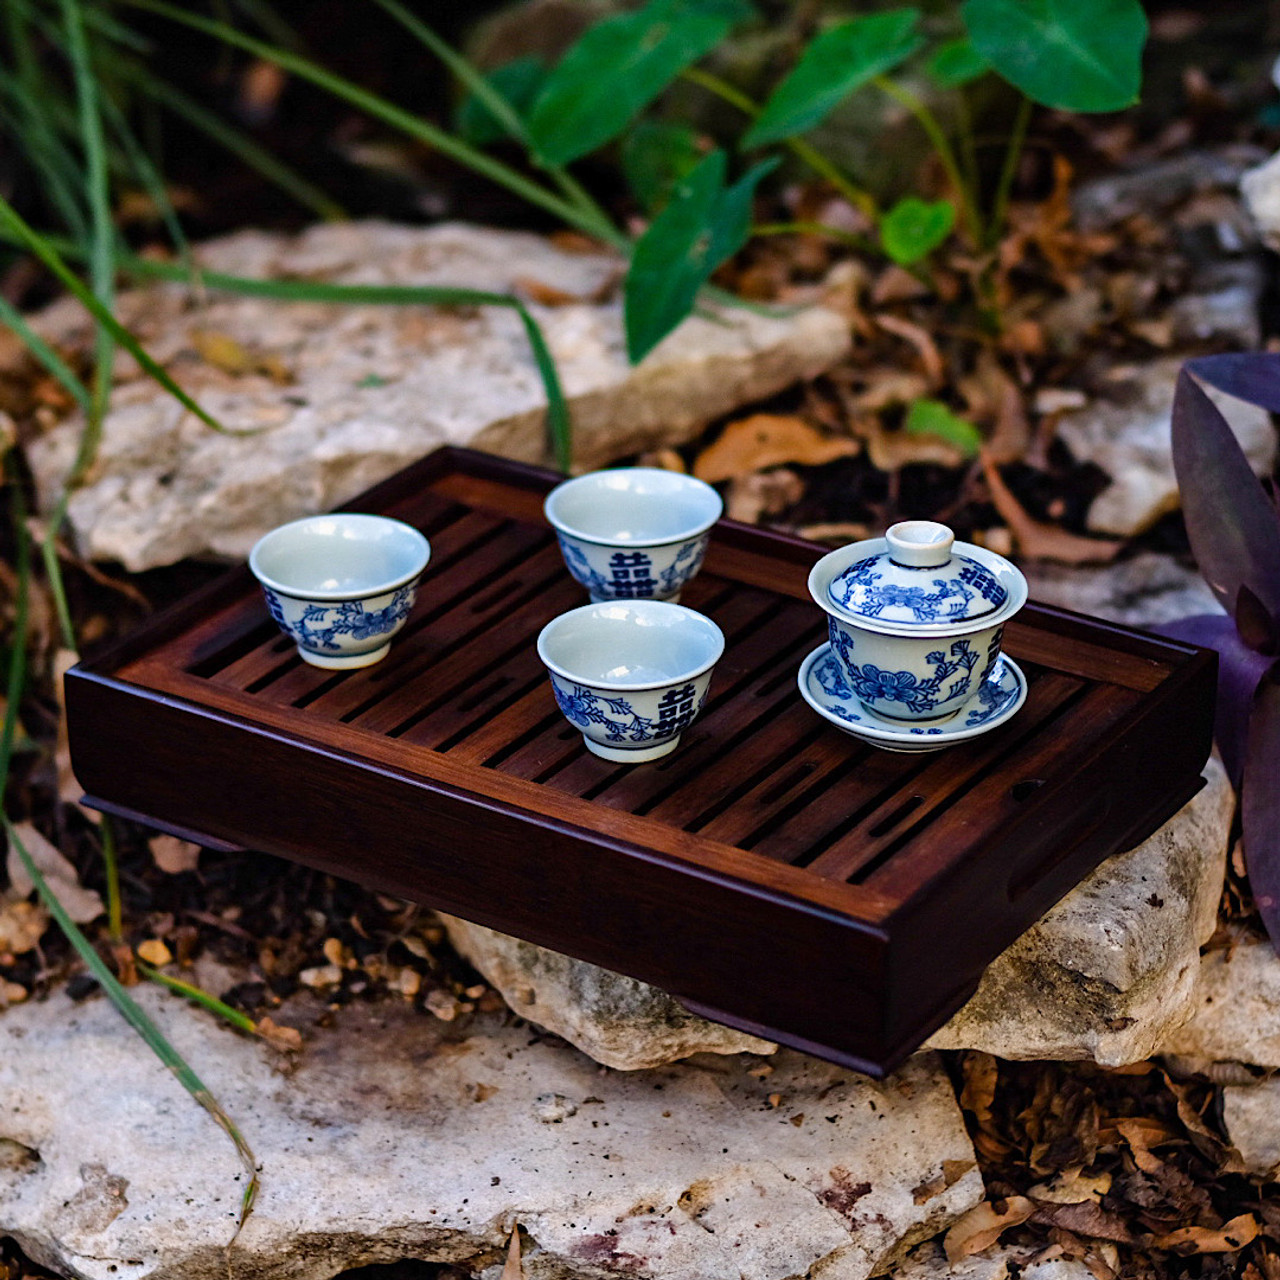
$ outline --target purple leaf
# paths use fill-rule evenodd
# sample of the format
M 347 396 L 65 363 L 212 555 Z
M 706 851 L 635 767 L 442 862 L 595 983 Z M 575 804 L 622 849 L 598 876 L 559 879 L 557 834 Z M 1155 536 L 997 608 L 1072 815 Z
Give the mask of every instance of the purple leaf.
M 1226 610 L 1235 609 L 1241 586 L 1247 584 L 1272 619 L 1280 619 L 1280 517 L 1251 468 L 1239 444 L 1219 410 L 1184 367 L 1178 378 L 1172 414 L 1172 451 L 1190 543 L 1202 575 Z
M 1186 362 L 1184 367 L 1202 381 L 1229 395 L 1272 412 L 1280 412 L 1280 355 L 1265 353 L 1233 353 L 1195 358 Z
M 1280 770 L 1276 767 L 1280 759 L 1280 663 L 1275 663 L 1258 685 L 1250 721 L 1241 800 L 1244 851 L 1251 890 L 1274 948 L 1280 953 Z
M 1253 591 L 1247 585 L 1241 584 L 1234 613 L 1237 629 L 1243 642 L 1258 653 L 1273 655 L 1277 652 L 1278 645 L 1277 624 Z
M 1260 680 L 1276 659 L 1258 653 L 1243 642 L 1231 618 L 1225 615 L 1194 615 L 1162 626 L 1158 630 L 1167 636 L 1216 650 L 1219 654 L 1218 681 L 1214 736 L 1232 784 L 1239 788 L 1244 765 L 1246 738 L 1254 695 Z

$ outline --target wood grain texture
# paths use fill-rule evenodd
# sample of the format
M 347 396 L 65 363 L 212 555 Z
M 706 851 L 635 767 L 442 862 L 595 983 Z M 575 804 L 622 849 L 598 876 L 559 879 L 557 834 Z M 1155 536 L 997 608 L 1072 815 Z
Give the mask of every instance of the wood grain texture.
M 434 551 L 412 617 L 381 664 L 336 674 L 304 664 L 270 621 L 256 583 L 242 567 L 67 677 L 73 765 L 92 802 L 225 847 L 259 848 L 480 922 L 653 983 L 725 1021 L 875 1074 L 890 1070 L 962 1002 L 994 956 L 1104 857 L 1141 839 L 1195 788 L 1209 747 L 1215 667 L 1212 654 L 1034 604 L 1008 626 L 1006 646 L 1028 671 L 1029 697 L 1020 713 L 997 730 L 939 754 L 897 755 L 867 747 L 812 714 L 795 688 L 799 663 L 825 636 L 825 616 L 807 599 L 807 571 L 826 549 L 725 521 L 716 528 L 703 572 L 686 590 L 683 602 L 717 620 L 728 640 L 704 710 L 673 755 L 644 766 L 623 766 L 594 757 L 556 707 L 533 646 L 539 628 L 585 598 L 568 576 L 540 509 L 553 475 L 450 448 L 389 479 L 347 509 L 385 511 L 427 532 Z

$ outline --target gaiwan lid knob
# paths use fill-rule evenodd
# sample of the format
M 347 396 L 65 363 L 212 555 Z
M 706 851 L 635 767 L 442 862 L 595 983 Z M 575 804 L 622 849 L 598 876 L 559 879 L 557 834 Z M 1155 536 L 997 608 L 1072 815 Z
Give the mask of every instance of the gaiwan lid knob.
M 891 525 L 881 541 L 867 541 L 868 553 L 850 564 L 828 581 L 827 597 L 844 614 L 868 625 L 870 629 L 929 627 L 961 627 L 995 614 L 1005 606 L 1010 596 L 998 570 L 974 556 L 976 549 L 962 542 L 957 550 L 951 528 L 930 520 L 908 520 Z
M 926 520 L 910 520 L 896 523 L 888 528 L 885 535 L 890 559 L 896 564 L 908 568 L 940 567 L 949 563 L 954 539 L 953 531 L 944 524 Z

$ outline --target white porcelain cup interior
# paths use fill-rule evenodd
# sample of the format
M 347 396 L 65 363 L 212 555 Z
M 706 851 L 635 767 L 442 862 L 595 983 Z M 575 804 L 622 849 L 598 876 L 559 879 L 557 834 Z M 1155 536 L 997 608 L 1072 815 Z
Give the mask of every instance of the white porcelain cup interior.
M 661 601 L 602 601 L 560 615 L 544 627 L 537 641 L 537 652 L 550 674 L 557 701 L 569 720 L 582 730 L 588 749 L 608 759 L 631 763 L 655 759 L 676 748 L 681 733 L 698 713 L 725 643 L 721 630 L 709 619 L 685 607 Z
M 391 638 L 402 628 L 414 603 L 417 583 L 430 558 L 429 541 L 412 526 L 384 517 L 351 513 L 310 517 L 279 527 L 260 538 L 250 553 L 249 566 L 263 587 L 268 608 L 278 625 L 295 641 L 301 658 L 314 665 L 338 670 L 371 665 L 387 654 Z
M 372 515 L 343 513 L 306 518 L 283 525 L 261 537 L 250 553 L 250 567 L 261 582 L 282 593 L 310 599 L 352 599 L 392 590 L 422 573 L 430 554 L 428 540 L 414 528 L 399 521 Z
M 595 471 L 561 483 L 547 497 L 544 509 L 549 521 L 558 531 L 587 542 L 611 546 L 654 546 L 695 538 L 711 527 L 723 512 L 722 500 L 711 486 L 693 477 L 657 468 L 632 467 Z

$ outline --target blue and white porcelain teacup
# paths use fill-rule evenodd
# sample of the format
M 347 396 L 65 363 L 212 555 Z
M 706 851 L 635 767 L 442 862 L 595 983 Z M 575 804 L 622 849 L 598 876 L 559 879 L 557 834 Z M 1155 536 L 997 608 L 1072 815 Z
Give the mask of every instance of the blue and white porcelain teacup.
M 949 721 L 976 694 L 1000 655 L 1004 624 L 1027 602 L 1027 582 L 1019 570 L 1005 558 L 978 546 L 956 541 L 949 527 L 932 521 L 905 521 L 891 526 L 884 537 L 856 542 L 822 557 L 809 576 L 809 592 L 828 615 L 830 643 L 862 705 L 884 720 L 916 723 Z
M 711 527 L 724 511 L 722 501 L 712 486 L 687 475 L 655 468 L 633 467 L 592 472 L 559 484 L 546 498 L 543 511 L 557 535 L 569 571 L 596 602 L 611 599 L 652 599 L 674 601 L 702 564 Z
M 259 539 L 250 552 L 249 565 L 262 586 L 271 616 L 296 643 L 299 655 L 309 663 L 323 668 L 348 669 L 374 664 L 387 654 L 392 636 L 401 629 L 413 605 L 418 583 L 430 557 L 429 541 L 414 528 L 399 521 L 375 515 L 342 513 L 304 518 L 276 528 Z
M 554 694 L 561 711 L 582 733 L 588 750 L 608 760 L 633 764 L 657 759 L 676 749 L 684 729 L 695 719 L 705 701 L 713 670 L 724 649 L 724 636 L 714 622 L 689 608 L 666 602 L 642 600 L 597 602 L 560 615 L 545 626 L 538 637 L 537 650 L 550 675 Z

